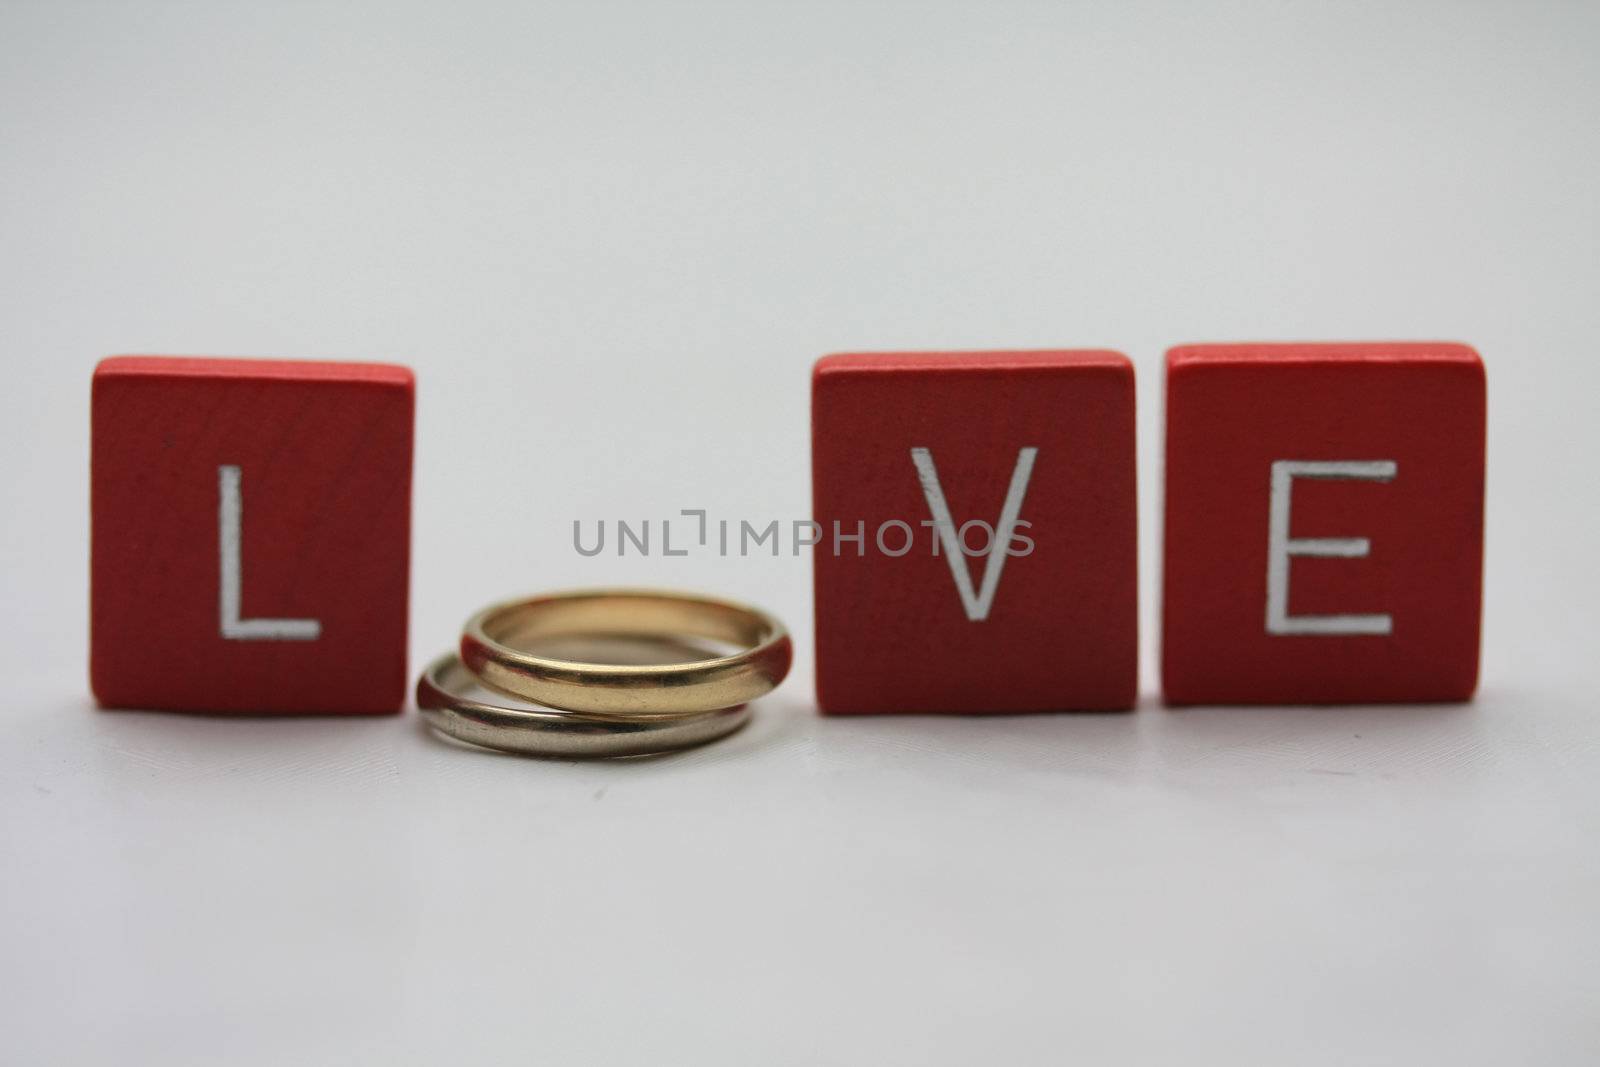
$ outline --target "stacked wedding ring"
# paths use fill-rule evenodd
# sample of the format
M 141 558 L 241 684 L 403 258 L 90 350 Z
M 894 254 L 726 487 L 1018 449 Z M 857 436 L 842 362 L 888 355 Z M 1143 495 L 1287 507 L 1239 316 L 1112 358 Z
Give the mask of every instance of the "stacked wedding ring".
M 428 724 L 441 733 L 469 744 L 521 753 L 566 756 L 621 756 L 660 752 L 699 745 L 731 733 L 749 720 L 748 702 L 774 689 L 787 674 L 793 653 L 790 638 L 779 620 L 753 607 L 695 594 L 635 589 L 560 592 L 491 606 L 474 616 L 464 628 L 459 655 L 447 654 L 431 664 L 418 680 L 415 698 Z M 598 640 L 643 641 L 695 650 L 682 662 L 591 663 L 560 650 L 564 642 Z M 476 699 L 470 692 L 476 685 L 538 705 L 521 709 Z

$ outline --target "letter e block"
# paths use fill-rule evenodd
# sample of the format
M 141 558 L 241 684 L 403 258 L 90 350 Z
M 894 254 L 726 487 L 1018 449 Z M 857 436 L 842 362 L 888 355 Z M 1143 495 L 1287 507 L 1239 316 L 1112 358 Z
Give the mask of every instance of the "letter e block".
M 273 713 L 382 713 L 399 711 L 405 699 L 414 385 L 410 370 L 393 365 L 117 356 L 100 362 L 92 379 L 90 683 L 101 706 L 198 711 Z
M 1126 357 L 1110 352 L 1042 352 L 847 354 L 824 357 L 814 369 L 812 442 L 814 517 L 821 530 L 814 556 L 817 696 L 822 711 L 833 714 L 1021 712 L 1130 709 L 1137 694 L 1137 573 L 1133 369 Z
M 1467 700 L 1476 687 L 1479 653 L 1485 453 L 1485 375 L 1479 355 L 1464 345 L 1436 343 L 1206 345 L 1177 348 L 1168 353 L 1163 642 L 1163 687 L 1169 704 L 1235 704 L 1424 702 Z

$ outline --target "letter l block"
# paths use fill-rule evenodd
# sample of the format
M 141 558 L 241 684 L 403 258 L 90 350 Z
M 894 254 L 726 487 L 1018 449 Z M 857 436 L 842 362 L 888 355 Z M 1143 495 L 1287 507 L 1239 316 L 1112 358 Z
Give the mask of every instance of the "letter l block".
M 1024 712 L 1129 709 L 1137 694 L 1137 574 L 1133 369 L 1127 358 L 1111 351 L 842 354 L 820 359 L 813 374 L 813 515 L 821 530 L 814 559 L 817 697 L 823 711 L 831 714 Z
M 381 713 L 398 711 L 405 701 L 414 384 L 408 368 L 378 364 L 114 356 L 99 363 L 92 382 L 90 684 L 101 706 L 196 711 L 271 713 Z
M 1164 698 L 1172 704 L 1301 704 L 1457 701 L 1472 696 L 1478 672 L 1483 526 L 1486 391 L 1483 364 L 1471 347 L 1441 343 L 1198 345 L 1168 352 L 1163 641 Z

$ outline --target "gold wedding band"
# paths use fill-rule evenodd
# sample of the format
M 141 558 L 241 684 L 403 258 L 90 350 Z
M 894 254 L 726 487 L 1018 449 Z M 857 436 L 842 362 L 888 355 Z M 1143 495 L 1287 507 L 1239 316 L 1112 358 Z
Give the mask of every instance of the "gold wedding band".
M 743 705 L 686 715 L 644 718 L 505 707 L 476 700 L 466 695 L 477 680 L 453 652 L 434 661 L 418 680 L 415 699 L 427 723 L 442 734 L 475 745 L 524 754 L 581 757 L 631 756 L 687 748 L 720 738 L 744 725 L 750 716 L 750 707 Z
M 636 589 L 571 591 L 508 602 L 485 609 L 467 623 L 460 644 L 460 660 L 485 686 L 553 709 L 620 718 L 679 717 L 742 705 L 771 691 L 788 674 L 793 646 L 784 625 L 763 611 L 733 602 L 686 593 Z M 642 665 L 589 663 L 537 654 L 518 646 L 571 637 L 670 639 L 695 638 L 731 647 L 734 651 L 690 662 Z

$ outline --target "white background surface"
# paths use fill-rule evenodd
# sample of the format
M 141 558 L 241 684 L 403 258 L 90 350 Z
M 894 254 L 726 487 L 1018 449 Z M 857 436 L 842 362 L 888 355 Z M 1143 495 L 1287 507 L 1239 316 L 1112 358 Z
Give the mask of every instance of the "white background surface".
M 0 7 L 0 292 L 5 734 L 0 761 L 0 1058 L 12 1063 L 1315 1063 L 1584 1064 L 1600 1060 L 1600 716 L 1595 704 L 1596 339 L 1600 334 L 1600 9 L 1591 4 L 916 4 L 689 5 L 9 4 Z M 796 672 L 742 735 L 696 753 L 622 766 L 527 761 L 447 748 L 422 733 L 414 714 L 378 721 L 238 721 L 92 710 L 85 682 L 88 390 L 93 361 L 115 351 L 406 361 L 420 374 L 412 656 L 431 656 L 482 601 L 554 586 L 634 581 L 709 588 L 771 606 L 799 636 Z M 811 708 L 809 563 L 802 559 L 582 559 L 571 550 L 570 520 L 657 516 L 696 506 L 736 520 L 806 517 L 809 362 L 841 347 L 1115 346 L 1139 363 L 1146 703 L 1135 715 L 821 721 Z M 1450 338 L 1478 345 L 1490 366 L 1489 538 L 1483 695 L 1464 707 L 1164 711 L 1154 702 L 1161 353 L 1179 341 L 1293 338 Z

